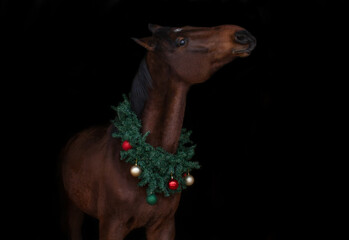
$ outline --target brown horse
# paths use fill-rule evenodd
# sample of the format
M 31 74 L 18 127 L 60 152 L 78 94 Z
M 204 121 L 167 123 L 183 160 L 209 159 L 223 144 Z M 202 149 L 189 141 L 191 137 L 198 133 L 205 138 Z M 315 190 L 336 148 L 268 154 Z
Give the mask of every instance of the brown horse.
M 183 121 L 187 92 L 191 85 L 204 82 L 217 70 L 237 57 L 245 57 L 249 55 L 256 45 L 256 40 L 249 32 L 239 26 L 231 25 L 225 25 L 214 27 L 192 27 L 172 28 L 149 24 L 149 29 L 152 33 L 151 37 L 133 40 L 148 50 L 133 81 L 130 97 L 131 104 L 133 109 L 142 122 L 142 133 L 150 132 L 146 142 L 154 146 L 160 146 L 170 153 L 176 153 Z M 65 190 L 69 199 L 68 216 L 69 233 L 72 240 L 78 240 L 82 239 L 80 230 L 84 213 L 99 219 L 99 240 L 122 240 L 131 230 L 141 227 L 145 227 L 148 240 L 173 240 L 175 236 L 174 216 L 179 203 L 181 194 L 177 193 L 169 197 L 158 195 L 158 202 L 152 206 L 146 202 L 146 191 L 144 187 L 139 187 L 137 178 L 132 177 L 129 172 L 130 164 L 120 161 L 121 140 L 112 137 L 113 125 L 103 127 L 97 127 L 88 129 L 79 133 L 68 142 L 63 152 L 62 159 L 62 175 Z

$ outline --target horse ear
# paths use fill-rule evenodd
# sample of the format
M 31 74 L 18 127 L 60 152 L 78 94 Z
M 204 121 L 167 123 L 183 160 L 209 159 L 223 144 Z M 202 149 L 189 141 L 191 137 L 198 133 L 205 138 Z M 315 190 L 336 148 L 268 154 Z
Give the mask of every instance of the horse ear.
M 139 39 L 137 38 L 132 38 L 132 40 L 133 40 L 140 45 L 145 48 L 149 51 L 154 51 L 155 49 L 155 44 L 152 37 L 146 37 L 142 38 Z
M 150 30 L 153 34 L 154 33 L 158 30 L 164 27 L 162 27 L 162 26 L 154 24 L 149 23 L 148 26 L 149 32 Z

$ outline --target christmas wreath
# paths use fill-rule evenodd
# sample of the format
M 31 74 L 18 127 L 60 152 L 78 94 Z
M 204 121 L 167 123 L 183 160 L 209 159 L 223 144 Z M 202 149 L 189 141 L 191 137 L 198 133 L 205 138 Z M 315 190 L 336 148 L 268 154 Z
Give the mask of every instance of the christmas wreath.
M 112 133 L 112 137 L 121 139 L 122 146 L 121 159 L 133 165 L 130 170 L 131 176 L 138 177 L 139 181 L 138 185 L 142 187 L 146 185 L 147 199 L 148 204 L 155 204 L 157 200 L 155 193 L 162 193 L 167 197 L 173 194 L 181 191 L 194 182 L 194 178 L 190 174 L 191 169 L 200 169 L 199 162 L 190 161 L 194 154 L 195 147 L 190 139 L 191 132 L 183 128 L 181 132 L 177 151 L 174 155 L 166 151 L 161 147 L 154 147 L 145 141 L 150 132 L 148 131 L 143 135 L 141 131 L 142 125 L 136 114 L 132 111 L 130 103 L 124 94 L 124 101 L 120 103 L 117 107 L 111 107 L 116 111 L 117 115 L 112 122 L 116 130 Z

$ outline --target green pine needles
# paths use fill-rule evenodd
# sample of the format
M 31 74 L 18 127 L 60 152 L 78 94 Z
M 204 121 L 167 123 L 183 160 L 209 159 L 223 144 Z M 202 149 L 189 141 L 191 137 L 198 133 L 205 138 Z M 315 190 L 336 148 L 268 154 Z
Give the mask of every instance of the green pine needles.
M 177 192 L 181 191 L 187 187 L 184 179 L 183 174 L 190 172 L 193 169 L 199 169 L 200 167 L 199 163 L 197 162 L 190 161 L 194 154 L 195 145 L 192 145 L 192 141 L 190 139 L 191 132 L 183 128 L 181 134 L 177 151 L 175 154 L 168 153 L 162 147 L 154 147 L 146 142 L 146 138 L 150 134 L 149 130 L 146 134 L 142 135 L 141 130 L 142 125 L 140 121 L 132 110 L 129 102 L 126 96 L 124 94 L 124 101 L 117 106 L 119 107 L 112 107 L 117 113 L 116 118 L 112 121 L 117 130 L 112 135 L 112 137 L 121 138 L 121 142 L 127 141 L 131 144 L 132 148 L 126 151 L 121 150 L 121 160 L 125 160 L 127 163 L 136 164 L 140 167 L 142 171 L 140 176 L 138 176 L 139 181 L 138 185 L 142 187 L 147 185 L 147 195 L 149 196 L 156 193 L 162 193 L 167 197 Z M 169 189 L 168 184 L 172 177 L 179 182 L 179 187 L 175 190 Z

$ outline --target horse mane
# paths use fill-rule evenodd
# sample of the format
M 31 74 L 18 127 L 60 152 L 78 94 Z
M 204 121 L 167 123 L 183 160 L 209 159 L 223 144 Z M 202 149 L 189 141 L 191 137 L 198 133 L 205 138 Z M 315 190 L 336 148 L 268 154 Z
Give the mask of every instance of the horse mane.
M 145 59 L 144 57 L 139 66 L 139 67 L 138 71 L 133 80 L 130 95 L 130 101 L 132 109 L 136 114 L 139 118 L 140 118 L 143 111 L 144 105 L 148 98 L 148 89 L 152 87 L 152 79 L 148 69 L 147 64 Z

